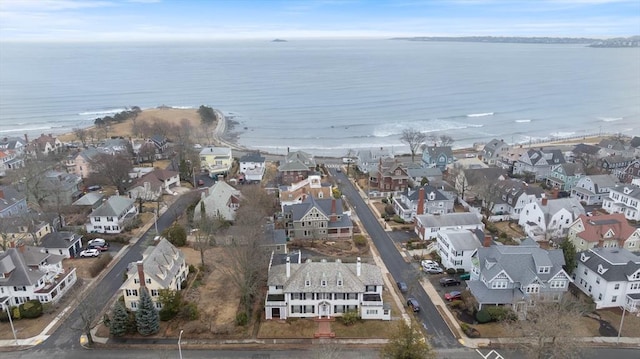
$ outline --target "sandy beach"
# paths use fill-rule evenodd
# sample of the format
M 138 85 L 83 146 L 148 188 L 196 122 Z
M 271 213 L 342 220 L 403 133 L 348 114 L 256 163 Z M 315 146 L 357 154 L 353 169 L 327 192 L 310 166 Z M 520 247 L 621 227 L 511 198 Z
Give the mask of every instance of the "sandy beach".
M 253 150 L 243 147 L 237 143 L 238 133 L 233 132 L 234 123 L 226 118 L 220 110 L 214 109 L 217 115 L 218 120 L 213 127 L 204 127 L 201 122 L 201 118 L 196 109 L 181 109 L 162 107 L 157 108 L 143 110 L 136 119 L 137 123 L 146 122 L 165 121 L 172 124 L 177 124 L 186 119 L 191 125 L 195 132 L 194 143 L 198 143 L 204 146 L 209 145 L 230 147 L 235 150 L 242 151 L 248 151 Z M 568 146 L 581 143 L 596 144 L 600 142 L 605 136 L 594 135 L 560 139 L 550 141 L 521 144 L 515 144 L 512 146 L 521 146 L 525 148 L 533 148 L 555 146 Z M 131 137 L 132 120 L 122 123 L 112 124 L 109 131 L 109 136 L 121 136 L 125 138 Z M 67 133 L 59 136 L 62 142 L 78 141 L 74 133 Z M 454 153 L 476 152 L 480 148 L 455 148 Z M 205 131 L 211 131 L 209 136 L 206 135 Z M 262 152 L 268 154 L 267 150 Z

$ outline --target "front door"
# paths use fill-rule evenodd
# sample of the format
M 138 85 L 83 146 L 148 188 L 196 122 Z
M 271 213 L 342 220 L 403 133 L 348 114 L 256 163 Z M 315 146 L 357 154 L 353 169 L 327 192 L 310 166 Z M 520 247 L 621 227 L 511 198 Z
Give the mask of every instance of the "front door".
M 280 319 L 280 308 L 272 308 L 272 319 Z
M 320 316 L 323 317 L 327 317 L 330 315 L 329 304 L 330 303 L 325 302 L 321 302 L 319 308 L 320 306 Z

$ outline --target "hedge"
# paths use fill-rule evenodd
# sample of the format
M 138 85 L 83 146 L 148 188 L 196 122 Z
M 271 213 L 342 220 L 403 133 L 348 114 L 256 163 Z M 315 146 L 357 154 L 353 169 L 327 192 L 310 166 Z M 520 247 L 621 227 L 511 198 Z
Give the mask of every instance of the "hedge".
M 41 302 L 37 300 L 31 300 L 24 303 L 19 306 L 20 314 L 22 318 L 36 318 L 40 317 L 43 313 L 43 307 Z

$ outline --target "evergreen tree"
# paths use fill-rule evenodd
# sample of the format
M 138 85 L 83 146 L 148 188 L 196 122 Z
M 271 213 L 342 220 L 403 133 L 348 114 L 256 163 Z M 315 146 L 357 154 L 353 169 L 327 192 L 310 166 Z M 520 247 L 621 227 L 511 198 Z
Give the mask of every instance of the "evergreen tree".
M 576 250 L 575 246 L 572 241 L 567 238 L 565 238 L 560 245 L 560 247 L 563 251 L 565 262 L 563 268 L 567 274 L 571 275 L 577 266 Z
M 118 337 L 122 336 L 127 333 L 129 324 L 129 315 L 124 307 L 120 302 L 121 301 L 117 301 L 113 309 L 109 326 L 110 334 L 114 336 Z
M 146 336 L 156 334 L 159 330 L 159 314 L 146 288 L 141 286 L 140 291 L 140 298 L 135 316 L 136 320 L 137 329 L 140 334 Z

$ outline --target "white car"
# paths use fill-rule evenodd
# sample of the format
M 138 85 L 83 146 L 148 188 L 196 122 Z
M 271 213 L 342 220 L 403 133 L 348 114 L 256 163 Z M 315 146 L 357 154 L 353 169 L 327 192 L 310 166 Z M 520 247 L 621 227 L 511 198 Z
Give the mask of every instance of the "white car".
M 90 246 L 94 245 L 97 246 L 104 246 L 106 242 L 105 239 L 100 238 L 96 238 L 92 240 L 90 240 L 87 244 Z
M 425 268 L 428 267 L 432 267 L 434 266 L 439 267 L 439 264 L 436 262 L 432 260 L 428 260 L 428 259 L 426 260 L 422 260 L 421 262 L 421 266 Z
M 87 249 L 80 252 L 80 257 L 97 257 L 100 255 L 100 251 L 98 249 L 92 248 L 91 249 Z

